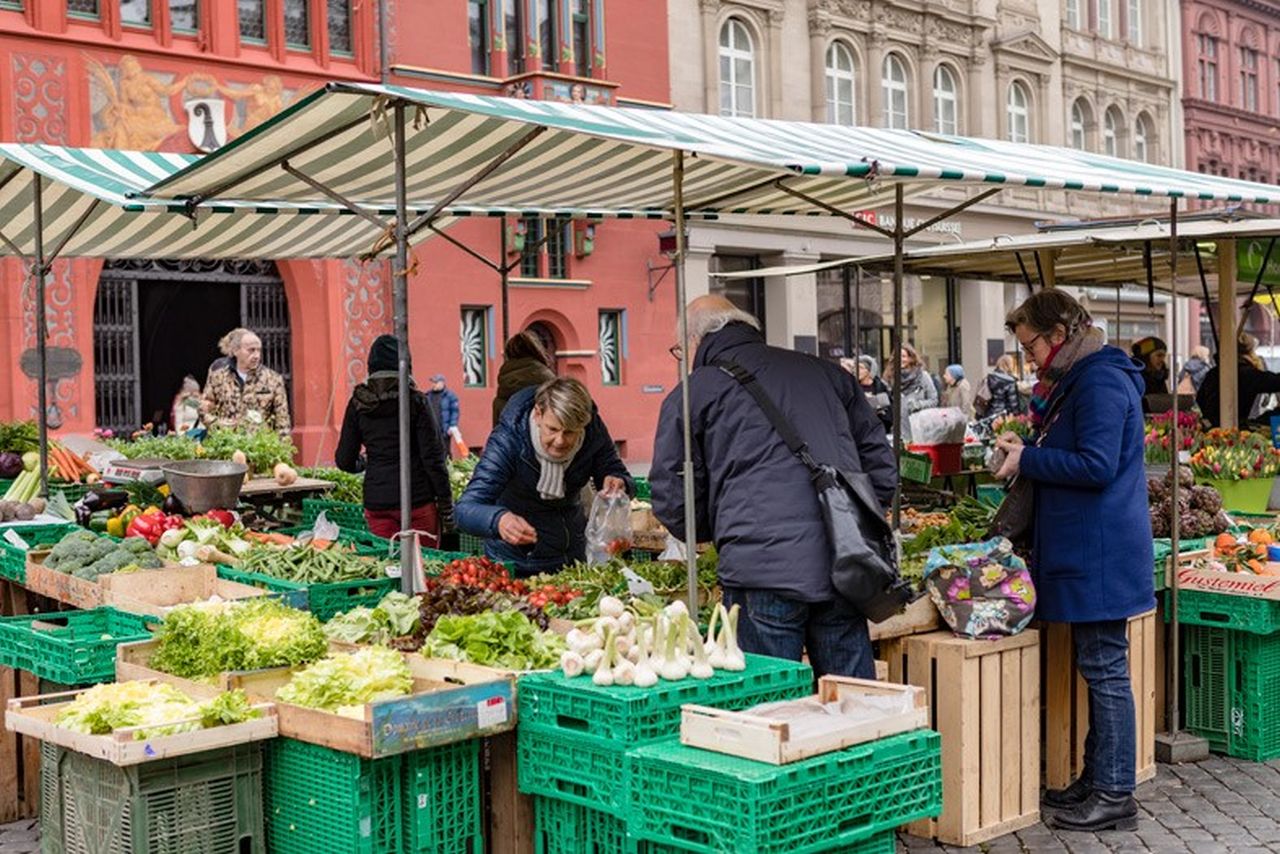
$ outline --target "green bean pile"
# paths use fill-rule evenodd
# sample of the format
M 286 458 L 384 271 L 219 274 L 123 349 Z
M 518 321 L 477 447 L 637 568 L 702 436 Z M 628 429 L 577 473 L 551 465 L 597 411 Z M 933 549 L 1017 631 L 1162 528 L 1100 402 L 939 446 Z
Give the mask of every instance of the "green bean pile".
M 383 564 L 377 560 L 357 556 L 340 548 L 316 549 L 309 546 L 296 546 L 285 548 L 259 546 L 248 551 L 242 558 L 241 568 L 247 571 L 305 584 L 326 583 L 378 578 L 384 574 Z

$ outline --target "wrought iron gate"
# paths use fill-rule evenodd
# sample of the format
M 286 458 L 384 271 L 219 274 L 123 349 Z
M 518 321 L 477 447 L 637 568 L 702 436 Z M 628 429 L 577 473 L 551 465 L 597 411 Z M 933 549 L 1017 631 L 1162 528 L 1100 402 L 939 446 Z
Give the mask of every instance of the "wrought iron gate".
M 97 426 L 119 431 L 136 429 L 141 423 L 141 370 L 139 354 L 139 283 L 147 281 L 178 281 L 192 283 L 234 283 L 240 286 L 240 325 L 256 332 L 263 341 L 263 364 L 282 374 L 292 400 L 291 340 L 287 300 L 283 285 L 273 261 L 168 260 L 141 259 L 107 261 L 100 276 L 94 310 L 95 400 Z

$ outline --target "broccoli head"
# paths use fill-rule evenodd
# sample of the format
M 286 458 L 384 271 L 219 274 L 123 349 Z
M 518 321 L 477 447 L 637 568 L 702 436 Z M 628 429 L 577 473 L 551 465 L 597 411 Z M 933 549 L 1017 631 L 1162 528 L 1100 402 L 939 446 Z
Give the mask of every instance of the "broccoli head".
M 105 557 L 118 549 L 117 544 L 111 540 L 103 538 L 89 545 L 89 562 L 91 563 Z
M 134 561 L 140 569 L 153 569 L 162 568 L 164 565 L 163 561 L 151 550 L 144 554 L 133 554 Z
M 121 545 L 127 550 L 135 554 L 154 554 L 154 549 L 145 538 L 136 536 L 124 539 Z
M 84 568 L 87 577 L 94 578 L 100 575 L 112 573 L 131 565 L 136 565 L 137 557 L 130 551 L 123 549 L 113 549 L 112 551 L 93 562 Z
M 96 558 L 92 556 L 92 549 L 97 541 L 90 532 L 85 532 L 91 539 L 69 535 L 53 547 L 45 561 L 45 567 L 63 572 L 71 572 L 74 568 L 91 562 Z

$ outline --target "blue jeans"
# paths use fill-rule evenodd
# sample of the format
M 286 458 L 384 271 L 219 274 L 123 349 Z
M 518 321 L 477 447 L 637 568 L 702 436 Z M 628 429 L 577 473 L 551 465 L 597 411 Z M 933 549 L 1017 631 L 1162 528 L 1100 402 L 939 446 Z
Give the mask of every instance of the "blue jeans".
M 1136 726 L 1135 707 L 1127 660 L 1128 645 L 1126 619 L 1072 624 L 1076 664 L 1088 687 L 1089 730 L 1086 737 L 1083 778 L 1090 781 L 1096 790 L 1115 793 L 1132 793 L 1136 786 Z
M 790 599 L 768 590 L 725 587 L 723 593 L 725 607 L 740 605 L 738 635 L 739 645 L 745 652 L 799 661 L 806 649 L 816 677 L 829 674 L 871 679 L 875 677 L 873 656 L 866 619 L 841 597 L 829 602 L 811 603 Z

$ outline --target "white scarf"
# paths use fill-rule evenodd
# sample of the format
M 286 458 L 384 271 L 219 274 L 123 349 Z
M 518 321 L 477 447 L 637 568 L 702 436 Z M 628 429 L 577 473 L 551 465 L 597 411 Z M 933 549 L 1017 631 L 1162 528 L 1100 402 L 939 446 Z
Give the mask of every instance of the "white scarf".
M 533 448 L 540 463 L 540 475 L 537 487 L 541 498 L 545 500 L 562 499 L 565 495 L 565 471 L 581 448 L 585 437 L 585 430 L 569 454 L 561 460 L 552 459 L 543 449 L 539 427 L 531 413 L 529 421 Z

